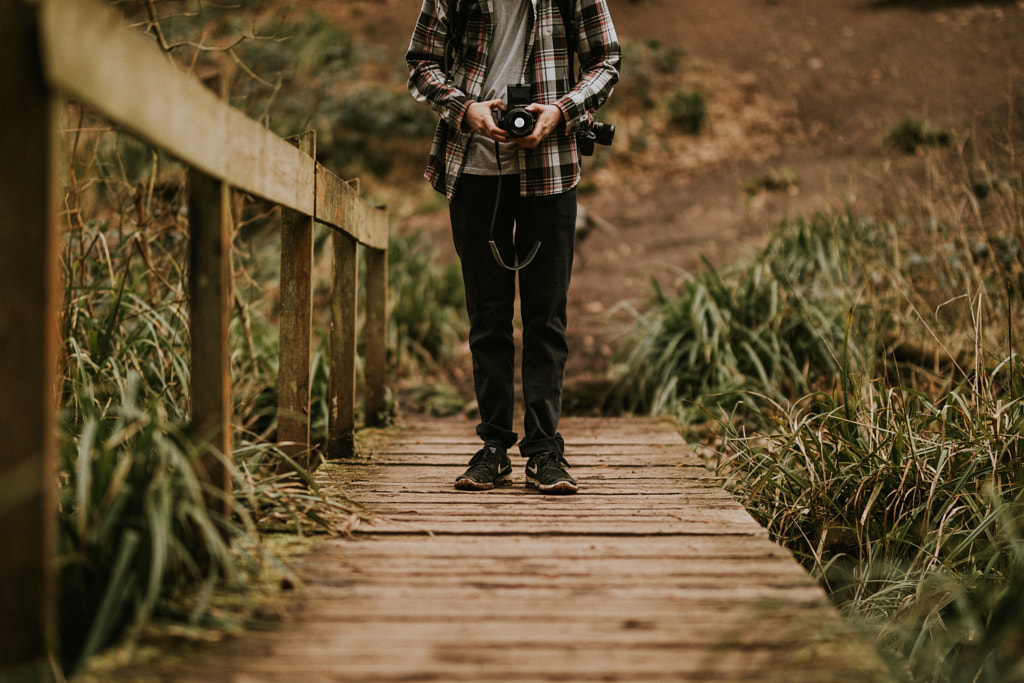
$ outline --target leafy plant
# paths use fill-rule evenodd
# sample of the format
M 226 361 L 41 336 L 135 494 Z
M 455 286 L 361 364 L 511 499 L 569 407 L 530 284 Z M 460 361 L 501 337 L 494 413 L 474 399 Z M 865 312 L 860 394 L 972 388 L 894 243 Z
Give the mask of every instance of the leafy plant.
M 788 168 L 772 169 L 760 176 L 750 179 L 744 183 L 743 188 L 744 192 L 748 197 L 752 197 L 762 192 L 778 192 L 787 191 L 793 188 L 799 188 L 801 182 L 798 174 L 793 169 Z

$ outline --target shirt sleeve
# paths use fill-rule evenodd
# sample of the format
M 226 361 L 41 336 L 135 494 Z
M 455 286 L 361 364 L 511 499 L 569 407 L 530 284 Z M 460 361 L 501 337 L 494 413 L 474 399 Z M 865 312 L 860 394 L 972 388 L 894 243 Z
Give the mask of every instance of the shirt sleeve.
M 454 130 L 461 130 L 464 116 L 472 101 L 463 91 L 456 87 L 445 74 L 444 65 L 449 22 L 444 0 L 424 0 L 406 55 L 406 61 L 410 74 L 408 85 L 409 91 L 416 100 L 425 103 L 438 114 L 440 118 Z
M 619 78 L 619 69 L 621 58 L 621 50 L 616 32 L 605 0 L 577 0 L 574 16 L 574 22 L 577 35 L 576 48 L 580 63 L 580 76 L 573 89 L 555 103 L 561 110 L 566 122 L 566 133 L 572 135 L 581 127 L 589 126 L 593 120 L 595 111 L 607 100 Z

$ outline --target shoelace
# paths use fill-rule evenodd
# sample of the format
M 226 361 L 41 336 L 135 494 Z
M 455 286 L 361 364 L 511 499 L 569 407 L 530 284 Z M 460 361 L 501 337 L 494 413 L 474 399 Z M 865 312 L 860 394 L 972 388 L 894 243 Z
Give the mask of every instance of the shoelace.
M 469 466 L 472 466 L 483 462 L 487 462 L 492 455 L 497 465 L 498 463 L 499 465 L 501 457 L 499 452 L 491 447 L 485 447 L 475 454 L 470 461 Z
M 537 473 L 539 474 L 553 467 L 563 469 L 571 467 L 562 455 L 554 453 L 549 453 L 538 456 L 537 469 Z

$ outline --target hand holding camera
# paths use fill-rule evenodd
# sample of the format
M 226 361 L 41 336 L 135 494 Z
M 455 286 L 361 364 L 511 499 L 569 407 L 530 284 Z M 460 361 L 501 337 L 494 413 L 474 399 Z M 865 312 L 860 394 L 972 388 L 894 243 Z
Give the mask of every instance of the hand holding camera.
M 497 126 L 506 131 L 510 137 L 515 138 L 528 137 L 533 131 L 537 120 L 533 112 L 527 108 L 531 106 L 530 95 L 530 87 L 523 85 L 507 85 L 507 98 L 508 102 L 504 110 L 498 109 L 493 110 Z
M 500 142 L 516 141 L 523 147 L 534 148 L 563 121 L 560 110 L 552 105 L 543 105 L 530 102 L 530 87 L 525 85 L 508 85 L 507 90 L 507 104 L 500 100 L 474 103 L 467 114 L 467 125 L 477 133 Z M 594 144 L 611 145 L 614 137 L 615 126 L 595 121 L 591 126 L 578 132 L 577 136 L 580 152 L 584 157 L 594 154 Z

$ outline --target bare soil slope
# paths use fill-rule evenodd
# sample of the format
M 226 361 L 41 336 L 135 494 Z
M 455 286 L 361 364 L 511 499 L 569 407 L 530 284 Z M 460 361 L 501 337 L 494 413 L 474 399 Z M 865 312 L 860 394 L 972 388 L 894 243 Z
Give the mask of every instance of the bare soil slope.
M 908 115 L 957 132 L 964 141 L 1023 139 L 1020 123 L 1011 123 L 1024 114 L 1024 1 L 1014 0 L 979 2 L 902 0 L 608 0 L 623 42 L 685 53 L 687 68 L 678 77 L 680 87 L 698 87 L 709 96 L 709 128 L 697 137 L 674 134 L 637 114 L 610 121 L 619 127 L 613 152 L 584 170 L 590 191 L 581 200 L 587 212 L 600 217 L 603 229 L 591 230 L 580 245 L 571 301 L 570 409 L 587 410 L 600 390 L 605 366 L 623 316 L 611 313 L 622 300 L 641 304 L 649 295 L 651 275 L 671 284 L 678 270 L 703 268 L 702 257 L 717 265 L 743 258 L 785 217 L 847 205 L 868 216 L 878 206 L 881 185 L 893 172 L 881 145 L 884 133 Z M 399 64 L 419 6 L 418 0 L 357 0 L 343 3 L 321 1 L 316 7 L 363 37 L 388 46 L 389 57 Z M 427 228 L 445 243 L 447 221 L 443 210 L 430 215 L 397 208 L 395 230 Z M 779 191 L 746 195 L 743 184 L 781 170 L 799 180 Z M 629 150 L 641 133 L 648 139 L 642 152 Z M 637 97 L 635 90 L 621 90 L 612 97 Z M 658 82 L 658 88 L 672 88 L 671 80 Z
M 649 293 L 648 274 L 671 280 L 672 268 L 700 269 L 702 255 L 716 265 L 743 257 L 748 245 L 761 242 L 781 218 L 847 205 L 868 216 L 878 208 L 880 185 L 891 171 L 881 143 L 886 132 L 907 115 L 956 131 L 967 140 L 1015 138 L 1019 149 L 1022 130 L 1017 120 L 1024 112 L 1024 2 L 933 2 L 906 0 L 719 0 L 699 2 L 611 0 L 618 30 L 626 40 L 654 39 L 684 48 L 691 57 L 707 63 L 712 87 L 710 131 L 688 145 L 717 145 L 726 152 L 693 167 L 635 174 L 625 165 L 614 179 L 626 191 L 618 192 L 607 186 L 585 206 L 619 228 L 614 233 L 598 232 L 584 243 L 584 263 L 574 282 L 576 356 L 570 377 L 601 371 L 600 356 L 607 353 L 613 331 L 605 312 L 619 300 L 643 300 Z M 742 190 L 744 183 L 789 168 L 800 183 L 783 191 L 749 197 Z

